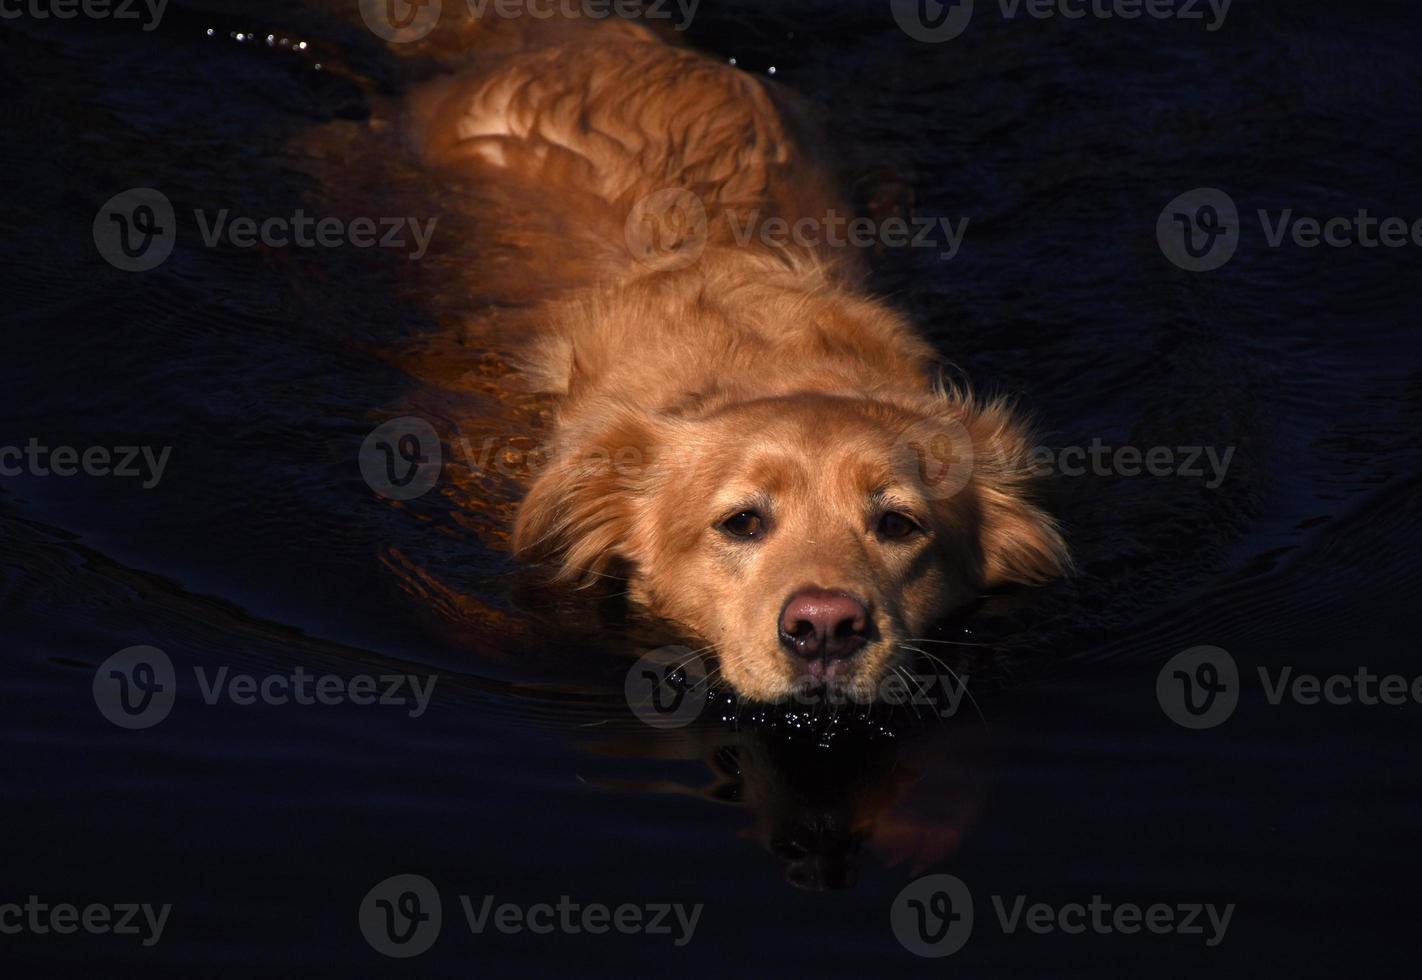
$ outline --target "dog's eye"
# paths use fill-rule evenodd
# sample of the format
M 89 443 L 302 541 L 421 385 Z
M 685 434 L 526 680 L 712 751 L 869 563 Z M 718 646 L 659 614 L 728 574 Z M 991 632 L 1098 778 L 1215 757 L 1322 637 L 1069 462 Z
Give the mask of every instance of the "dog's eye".
M 763 534 L 765 522 L 761 514 L 754 510 L 745 510 L 735 514 L 721 522 L 720 527 L 727 533 L 735 537 L 751 539 L 759 537 Z
M 921 530 L 913 520 L 903 514 L 893 511 L 884 513 L 879 521 L 877 530 L 881 537 L 891 540 L 899 540 L 907 538 Z

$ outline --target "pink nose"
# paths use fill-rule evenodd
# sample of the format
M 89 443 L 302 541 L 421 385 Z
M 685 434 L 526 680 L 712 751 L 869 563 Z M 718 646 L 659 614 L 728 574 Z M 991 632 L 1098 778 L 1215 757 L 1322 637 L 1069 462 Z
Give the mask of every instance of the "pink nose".
M 792 652 L 804 658 L 833 660 L 849 657 L 865 645 L 870 625 L 869 613 L 863 604 L 846 593 L 810 587 L 792 596 L 782 612 L 780 627 L 780 641 Z

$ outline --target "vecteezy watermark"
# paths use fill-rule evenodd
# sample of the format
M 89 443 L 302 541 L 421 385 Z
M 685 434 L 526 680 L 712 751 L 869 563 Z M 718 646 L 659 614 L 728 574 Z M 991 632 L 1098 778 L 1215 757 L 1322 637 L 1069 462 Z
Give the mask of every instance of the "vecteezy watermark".
M 431 425 L 423 419 L 412 416 L 404 416 L 384 422 L 365 437 L 358 454 L 359 469 L 368 486 L 381 496 L 396 500 L 412 500 L 429 491 L 436 483 L 442 468 L 442 455 L 439 437 Z
M 1109 446 L 1097 436 L 1087 446 L 1036 446 L 1028 451 L 1025 469 L 1030 476 L 1143 476 L 1203 479 L 1206 489 L 1218 489 L 1227 477 L 1236 447 L 1192 446 Z M 431 423 L 413 415 L 385 421 L 365 437 L 357 457 L 362 476 L 374 492 L 391 499 L 411 500 L 434 488 L 445 460 L 441 442 Z M 962 491 L 970 482 L 976 462 L 974 442 L 963 423 L 947 415 L 918 421 L 897 435 L 889 453 L 896 478 L 930 500 L 943 501 Z M 556 446 L 486 436 L 477 444 L 463 435 L 449 441 L 450 459 L 460 461 L 474 472 L 526 483 L 535 479 L 558 458 Z M 647 445 L 611 444 L 579 446 L 576 462 L 585 469 L 629 478 L 696 462 L 696 451 L 651 450 Z
M 688 266 L 699 258 L 707 244 L 709 224 L 706 209 L 699 196 L 685 189 L 666 188 L 645 196 L 635 202 L 624 223 L 624 237 L 630 253 L 638 262 L 666 272 Z
M 1177 196 L 1166 205 L 1157 219 L 1157 240 L 1164 255 L 1176 266 L 1191 272 L 1213 271 L 1228 263 L 1241 243 L 1242 227 L 1237 205 L 1227 193 L 1216 188 L 1200 187 Z M 1257 208 L 1256 214 L 1266 248 L 1279 249 L 1288 242 L 1299 248 L 1422 248 L 1422 218 L 1380 217 L 1361 207 L 1354 215 L 1326 217 L 1296 217 L 1293 207 L 1274 212 Z
M 701 0 L 466 0 L 470 12 L 478 20 L 490 15 L 502 19 L 530 18 L 540 20 L 556 18 L 563 20 L 582 18 L 600 20 L 616 17 L 621 19 L 674 20 L 673 29 L 683 32 L 690 26 Z
M 384 40 L 395 43 L 408 43 L 420 40 L 429 34 L 439 22 L 442 9 L 442 0 L 359 0 L 358 9 L 362 19 L 370 30 Z
M 687 907 L 681 903 L 624 903 L 613 906 L 598 902 L 582 903 L 573 901 L 570 896 L 561 895 L 556 903 L 533 903 L 526 907 L 506 901 L 494 906 L 495 896 L 482 895 L 477 906 L 471 896 L 459 895 L 459 901 L 472 934 L 483 934 L 490 929 L 508 935 L 527 933 L 541 936 L 554 933 L 598 935 L 613 932 L 625 935 L 671 936 L 672 946 L 685 947 L 692 940 L 704 908 L 703 902 Z
M 147 187 L 130 189 L 112 197 L 99 209 L 92 226 L 93 239 L 101 256 L 112 265 L 124 271 L 141 272 L 155 268 L 168 258 L 176 242 L 177 224 L 171 201 L 160 191 Z
M 241 706 L 260 704 L 278 706 L 290 704 L 335 706 L 341 704 L 393 706 L 404 709 L 410 718 L 420 718 L 427 709 L 438 679 L 437 675 L 422 677 L 411 674 L 359 674 L 349 677 L 333 674 L 312 674 L 299 665 L 291 673 L 256 675 L 245 673 L 231 673 L 227 665 L 210 672 L 202 667 L 195 667 L 194 672 L 204 704 L 214 705 L 223 700 Z
M 827 210 L 823 216 L 807 215 L 792 220 L 753 209 L 746 211 L 727 209 L 722 216 L 733 243 L 743 248 L 756 244 L 770 249 L 801 248 L 923 248 L 936 250 L 943 261 L 956 257 L 962 244 L 971 218 L 891 217 L 880 220 Z M 666 188 L 640 198 L 629 211 L 623 233 L 630 254 L 640 263 L 665 271 L 683 268 L 698 260 L 707 245 L 711 219 L 701 198 L 685 188 Z
M 1021 933 L 1079 935 L 1137 934 L 1202 936 L 1206 947 L 1216 947 L 1223 941 L 1236 907 L 1234 903 L 1222 906 L 1209 903 L 1153 903 L 1145 906 L 1130 902 L 1110 902 L 1096 894 L 1087 901 L 1062 903 L 1028 902 L 1027 895 L 989 896 L 997 925 L 1006 936 Z M 973 897 L 965 883 L 954 875 L 938 874 L 918 878 L 901 890 L 890 910 L 891 929 L 904 947 L 919 956 L 933 958 L 946 957 L 961 950 L 971 938 L 975 922 Z
M 389 499 L 410 500 L 423 495 L 437 484 L 445 459 L 440 437 L 429 422 L 416 416 L 403 416 L 381 423 L 364 438 L 356 459 L 364 481 L 377 493 Z M 900 433 L 891 449 L 891 461 L 899 478 L 935 501 L 946 499 L 963 490 L 971 477 L 974 457 L 973 443 L 965 427 L 956 418 L 945 416 L 921 420 Z M 478 444 L 463 436 L 453 436 L 448 444 L 452 460 L 459 460 L 477 473 L 492 473 L 508 480 L 532 481 L 558 458 L 556 446 L 483 438 Z M 696 449 L 679 453 L 664 449 L 654 452 L 644 445 L 582 445 L 576 455 L 580 465 L 630 478 L 682 464 L 694 465 Z
M 169 0 L 0 0 L 0 20 L 12 20 L 23 18 L 38 20 L 72 20 L 80 17 L 93 20 L 138 20 L 147 17 L 141 28 L 146 33 L 158 27 Z
M 358 907 L 358 926 L 368 944 L 379 953 L 392 958 L 408 958 L 422 954 L 430 948 L 438 938 L 442 926 L 443 908 L 438 890 L 428 878 L 415 874 L 399 874 L 383 880 L 369 890 Z
M 176 675 L 172 662 L 162 650 L 149 646 L 133 646 L 117 652 L 105 660 L 96 671 L 91 686 L 96 705 L 105 718 L 119 727 L 134 730 L 152 727 L 166 718 L 172 709 L 176 694 Z
M 193 671 L 202 703 L 212 706 L 222 701 L 239 706 L 260 705 L 374 705 L 402 708 L 411 719 L 421 717 L 427 709 L 439 676 L 422 677 L 409 674 L 358 674 L 350 677 L 312 673 L 299 665 L 288 673 L 234 673 L 226 665 L 213 670 L 198 665 Z M 177 676 L 170 657 L 154 646 L 127 647 L 107 659 L 97 668 L 92 685 L 95 702 L 102 715 L 114 724 L 127 729 L 147 729 L 163 721 L 172 710 L 177 690 Z
M 701 902 L 689 907 L 679 903 L 623 903 L 614 906 L 597 902 L 579 902 L 564 894 L 555 902 L 538 902 L 525 905 L 508 901 L 498 902 L 496 896 L 460 894 L 458 900 L 465 923 L 473 936 L 496 932 L 504 935 L 605 934 L 668 936 L 676 947 L 685 947 L 692 939 L 705 907 Z M 358 909 L 358 926 L 369 945 L 379 953 L 394 958 L 409 958 L 427 951 L 440 936 L 444 907 L 437 887 L 426 876 L 401 873 L 381 881 L 366 894 Z
M 156 907 L 149 903 L 92 903 L 82 906 L 69 903 L 47 903 L 32 893 L 23 904 L 12 902 L 0 904 L 0 934 L 66 935 L 82 932 L 95 935 L 141 936 L 141 946 L 152 947 L 160 941 L 172 908 L 171 902 Z
M 700 717 L 709 699 L 710 685 L 706 662 L 711 656 L 710 650 L 697 650 L 679 645 L 660 647 L 639 658 L 624 676 L 624 695 L 634 715 L 649 726 L 660 729 L 676 729 L 692 724 Z M 893 706 L 908 706 L 921 717 L 924 708 L 946 719 L 957 715 L 964 701 L 973 701 L 965 681 L 950 673 L 924 675 L 901 666 L 885 674 L 878 682 L 864 689 L 830 690 L 816 687 L 793 692 L 777 704 L 788 708 L 863 707 L 877 703 Z
M 1199 645 L 1175 655 L 1162 668 L 1157 677 L 1157 699 L 1168 718 L 1186 728 L 1203 729 L 1219 726 L 1234 713 L 1242 686 L 1236 660 L 1223 648 Z M 1422 675 L 1379 674 L 1362 665 L 1352 672 L 1327 674 L 1295 673 L 1293 666 L 1270 667 L 1260 666 L 1255 670 L 1267 705 L 1277 707 L 1287 701 L 1300 706 L 1422 706 Z
M 808 249 L 851 246 L 858 248 L 924 248 L 937 250 L 940 260 L 952 260 L 958 253 L 971 218 L 963 217 L 954 222 L 947 218 L 920 216 L 909 218 L 894 216 L 878 221 L 867 217 L 843 215 L 830 208 L 823 217 L 803 216 L 792 221 L 775 215 L 766 219 L 758 209 L 742 215 L 730 210 L 727 217 L 733 239 L 739 246 L 745 247 L 755 241 L 772 248 L 785 248 L 792 245 Z
M 1210 17 L 1204 28 L 1212 33 L 1222 27 L 1233 0 L 996 0 L 995 4 L 1003 20 L 1014 20 L 1024 16 L 1038 20 L 1057 18 L 1068 20 L 1135 20 L 1143 18 L 1157 20 L 1204 21 Z M 889 0 L 893 17 L 903 31 L 916 40 L 931 43 L 946 42 L 959 36 L 968 28 L 974 14 L 975 0 Z
M 267 247 L 332 248 L 348 246 L 362 249 L 375 247 L 408 251 L 408 260 L 419 260 L 426 252 L 439 218 L 434 217 L 422 222 L 416 217 L 357 217 L 349 221 L 331 216 L 316 218 L 298 208 L 289 216 L 271 216 L 259 220 L 248 216 L 231 217 L 229 209 L 222 209 L 210 215 L 197 208 L 193 213 L 205 246 L 215 247 L 223 240 L 238 248 L 253 248 L 259 244 Z
M 1157 676 L 1156 690 L 1158 703 L 1169 718 L 1183 727 L 1194 729 L 1212 728 L 1222 723 L 1233 713 L 1238 703 L 1240 688 L 1237 664 L 1227 651 L 1215 646 L 1196 646 L 1176 654 L 1162 668 Z
M 0 446 L 0 476 L 72 477 L 81 474 L 92 477 L 136 478 L 140 480 L 143 489 L 153 489 L 161 479 L 172 450 L 172 446 L 163 446 L 160 453 L 150 446 L 92 446 L 81 448 L 65 445 L 53 447 L 41 444 L 37 437 L 31 437 L 24 446 Z
M 358 217 L 348 220 L 331 216 L 315 217 L 298 208 L 291 214 L 264 217 L 234 216 L 225 208 L 210 213 L 196 208 L 192 213 L 202 243 L 211 249 L 225 242 L 235 248 L 250 249 L 259 245 L 269 248 L 380 248 L 406 251 L 408 260 L 418 260 L 425 256 L 439 218 L 435 217 L 423 221 L 414 217 Z M 102 258 L 123 271 L 146 272 L 166 261 L 177 240 L 178 221 L 170 199 L 154 188 L 133 188 L 111 197 L 97 212 L 92 229 L 94 242 Z
M 660 729 L 673 729 L 687 726 L 699 717 L 708 699 L 709 685 L 704 652 L 673 644 L 653 650 L 639 658 L 626 673 L 623 692 L 633 714 L 649 726 Z
M 897 436 L 891 448 L 891 464 L 896 477 L 905 485 L 914 487 L 929 500 L 940 501 L 950 499 L 966 487 L 974 470 L 975 454 L 973 441 L 965 426 L 957 419 L 949 416 L 936 416 L 913 423 Z
M 1207 478 L 1204 487 L 1215 490 L 1223 483 L 1235 450 L 1234 446 L 1226 447 L 1222 453 L 1214 446 L 1157 446 L 1144 449 L 1132 446 L 1108 447 L 1100 438 L 1093 438 L 1089 446 L 1073 446 L 1054 448 L 1042 446 L 1034 447 L 1030 454 L 1030 471 L 1037 476 L 1057 475 L 1071 477 L 1082 476 L 1089 472 L 1097 476 L 1137 476 Z M 1208 465 L 1208 473 L 1201 464 L 1202 458 Z
M 622 19 L 674 20 L 673 29 L 684 32 L 690 25 L 701 0 L 463 0 L 470 16 L 477 20 L 492 18 L 508 20 L 524 18 L 543 21 L 553 19 L 568 20 L 577 19 L 602 20 L 614 17 Z M 442 0 L 359 0 L 359 11 L 368 28 L 382 39 L 395 43 L 415 42 L 427 36 L 439 23 L 443 6 Z

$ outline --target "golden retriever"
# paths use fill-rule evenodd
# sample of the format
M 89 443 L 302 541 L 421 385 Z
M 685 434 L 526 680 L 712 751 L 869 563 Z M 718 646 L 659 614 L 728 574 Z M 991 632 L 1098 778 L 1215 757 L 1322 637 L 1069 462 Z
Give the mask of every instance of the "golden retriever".
M 498 206 L 505 250 L 490 256 L 487 273 L 559 285 L 529 320 L 528 376 L 560 398 L 551 462 L 536 476 L 518 513 L 512 541 L 518 554 L 570 582 L 625 576 L 632 599 L 652 614 L 681 625 L 715 649 L 724 678 L 744 697 L 773 701 L 812 690 L 871 700 L 903 649 L 943 615 L 1000 582 L 1038 583 L 1063 571 L 1067 551 L 1053 520 L 1029 499 L 1029 436 L 1004 402 L 983 403 L 937 382 L 936 354 L 899 314 L 861 289 L 861 261 L 847 245 L 744 239 L 735 230 L 774 217 L 827 221 L 845 212 L 827 156 L 786 93 L 729 65 L 678 46 L 636 22 L 463 25 L 457 43 L 476 53 L 472 65 L 427 85 L 412 101 L 411 134 L 425 161 Z

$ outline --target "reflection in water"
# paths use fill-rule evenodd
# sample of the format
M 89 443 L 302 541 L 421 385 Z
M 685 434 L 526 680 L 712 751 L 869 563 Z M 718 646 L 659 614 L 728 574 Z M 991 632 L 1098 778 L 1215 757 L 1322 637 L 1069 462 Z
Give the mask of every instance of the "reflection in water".
M 798 888 L 819 891 L 854 887 L 862 852 L 867 848 L 885 865 L 905 865 L 907 873 L 917 874 L 952 857 L 980 809 L 976 765 L 983 749 L 984 726 L 976 715 L 942 718 L 942 704 L 807 709 L 770 707 L 747 709 L 727 700 L 719 704 L 725 725 L 696 727 L 676 737 L 648 738 L 646 729 L 621 731 L 597 743 L 597 751 L 622 757 L 695 759 L 710 769 L 710 780 L 699 784 L 621 782 L 604 788 L 685 794 L 749 809 L 754 824 L 742 832 L 778 859 L 786 881 Z

